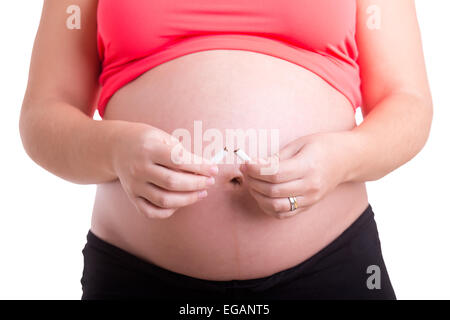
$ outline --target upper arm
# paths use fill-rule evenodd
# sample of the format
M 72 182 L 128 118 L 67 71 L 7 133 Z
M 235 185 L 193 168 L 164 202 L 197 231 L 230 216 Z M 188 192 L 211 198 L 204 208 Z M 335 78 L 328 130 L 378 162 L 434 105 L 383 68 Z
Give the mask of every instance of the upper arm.
M 97 52 L 96 34 L 97 26 L 96 20 L 97 0 L 45 0 L 41 20 L 35 41 L 31 60 L 28 84 L 23 107 L 33 108 L 37 102 L 57 100 L 71 104 L 91 117 L 95 109 L 92 108 L 95 100 L 98 88 L 98 75 L 100 68 L 100 64 Z M 78 6 L 81 14 L 80 29 L 69 29 L 66 23 L 71 14 L 67 12 L 68 6 Z
M 419 27 L 417 21 L 414 0 L 357 0 L 357 15 L 356 38 L 359 51 L 359 62 L 361 73 L 361 87 L 363 99 L 362 111 L 365 116 L 376 104 L 389 94 L 400 92 L 407 92 L 413 94 L 431 104 L 431 100 L 425 66 Z

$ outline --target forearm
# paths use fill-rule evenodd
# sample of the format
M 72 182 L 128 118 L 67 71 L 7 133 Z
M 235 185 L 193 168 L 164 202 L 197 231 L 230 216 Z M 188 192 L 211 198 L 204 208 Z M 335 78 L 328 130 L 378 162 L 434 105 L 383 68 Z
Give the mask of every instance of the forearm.
M 377 180 L 381 178 L 410 160 L 423 148 L 429 135 L 432 119 L 432 102 L 406 93 L 397 93 L 388 96 L 376 105 L 360 125 L 347 133 L 346 153 L 348 166 L 346 172 L 344 181 L 360 182 Z
M 115 180 L 116 176 L 113 169 L 112 152 L 114 135 L 125 123 L 121 121 L 97 121 L 92 119 L 75 107 L 62 102 L 49 102 L 44 105 L 35 105 L 31 106 L 24 103 L 22 110 L 19 124 L 22 141 L 27 154 L 39 165 L 50 172 L 68 181 L 81 184 L 95 184 Z

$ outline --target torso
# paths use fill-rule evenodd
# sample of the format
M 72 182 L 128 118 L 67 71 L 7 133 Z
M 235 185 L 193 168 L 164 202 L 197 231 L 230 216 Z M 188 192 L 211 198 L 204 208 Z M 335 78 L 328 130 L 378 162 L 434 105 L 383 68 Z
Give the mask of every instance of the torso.
M 332 241 L 354 221 L 368 205 L 365 183 L 347 183 L 339 185 L 323 199 L 307 210 L 291 218 L 279 220 L 265 214 L 249 194 L 245 181 L 239 186 L 229 181 L 240 174 L 238 164 L 222 164 L 215 184 L 208 192 L 208 197 L 193 205 L 179 209 L 169 219 L 149 219 L 138 213 L 125 194 L 119 181 L 98 185 L 92 220 L 91 230 L 99 237 L 147 261 L 169 270 L 194 277 L 213 280 L 248 279 L 264 277 L 300 263 L 313 255 Z M 344 96 L 316 75 L 292 63 L 263 54 L 238 50 L 209 50 L 183 56 L 153 68 L 115 93 L 107 107 L 103 118 L 144 122 L 171 133 L 178 128 L 186 128 L 192 133 L 195 120 L 202 120 L 203 130 L 210 128 L 224 129 L 279 129 L 281 147 L 299 137 L 318 132 L 349 130 L 356 125 L 352 106 Z

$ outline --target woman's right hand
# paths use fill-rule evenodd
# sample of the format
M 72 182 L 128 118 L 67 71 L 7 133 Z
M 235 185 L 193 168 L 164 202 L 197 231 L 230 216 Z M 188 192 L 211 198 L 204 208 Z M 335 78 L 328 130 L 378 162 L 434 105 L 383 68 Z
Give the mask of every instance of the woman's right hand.
M 113 147 L 113 168 L 125 192 L 139 212 L 150 218 L 169 218 L 178 208 L 192 204 L 207 196 L 207 188 L 215 183 L 214 177 L 218 172 L 217 166 L 209 161 L 190 153 L 191 161 L 184 161 L 180 158 L 174 159 L 173 147 L 177 146 L 178 150 L 189 153 L 186 149 L 182 148 L 180 142 L 173 136 L 159 129 L 146 124 L 130 122 L 126 124 L 124 129 L 118 130 L 117 135 L 112 139 Z

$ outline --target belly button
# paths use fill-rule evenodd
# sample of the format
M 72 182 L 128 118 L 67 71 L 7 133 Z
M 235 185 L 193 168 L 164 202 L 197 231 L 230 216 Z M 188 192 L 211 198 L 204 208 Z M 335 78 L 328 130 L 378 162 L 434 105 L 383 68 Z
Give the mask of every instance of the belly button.
M 236 176 L 237 177 L 233 177 L 230 181 L 230 183 L 236 186 L 242 185 L 242 177 Z

